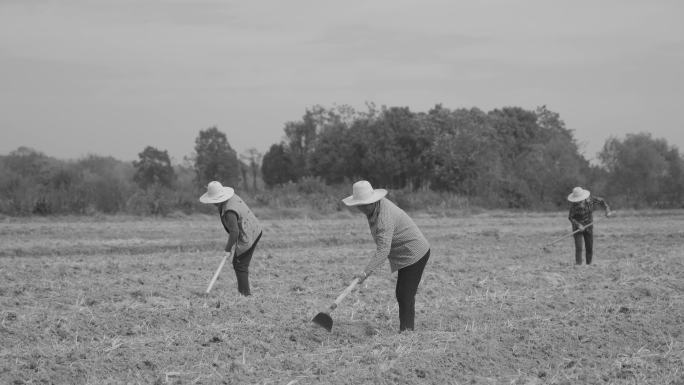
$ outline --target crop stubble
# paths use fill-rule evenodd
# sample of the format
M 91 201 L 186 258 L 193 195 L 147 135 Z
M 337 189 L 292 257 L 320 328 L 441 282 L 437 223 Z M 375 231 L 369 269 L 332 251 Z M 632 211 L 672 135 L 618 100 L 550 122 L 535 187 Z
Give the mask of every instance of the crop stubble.
M 540 251 L 540 245 L 569 231 L 565 213 L 527 214 L 496 212 L 449 218 L 415 214 L 416 221 L 432 244 L 432 254 L 417 296 L 417 332 L 398 334 L 397 306 L 394 297 L 394 276 L 385 265 L 332 314 L 336 322 L 331 334 L 310 324 L 310 318 L 337 296 L 374 250 L 364 217 L 340 215 L 330 219 L 263 219 L 265 232 L 251 265 L 252 298 L 238 297 L 232 269 L 227 265 L 209 297 L 209 308 L 204 308 L 203 290 L 220 258 L 225 235 L 216 218 L 203 216 L 170 219 L 110 218 L 10 219 L 0 225 L 0 383 L 113 383 L 392 384 L 399 383 L 528 384 L 621 383 L 681 384 L 684 378 L 684 211 L 631 212 L 597 225 L 595 236 L 595 266 L 574 268 L 572 238 L 553 247 L 551 254 Z

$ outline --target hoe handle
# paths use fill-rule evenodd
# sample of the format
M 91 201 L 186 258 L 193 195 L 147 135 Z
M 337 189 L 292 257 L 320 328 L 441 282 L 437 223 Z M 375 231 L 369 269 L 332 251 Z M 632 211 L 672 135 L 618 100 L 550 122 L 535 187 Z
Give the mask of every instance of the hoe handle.
M 571 233 L 561 237 L 543 246 L 542 248 L 545 248 L 554 244 L 575 234 L 581 230 L 577 229 Z M 591 222 L 585 226 L 584 225 L 584 229 L 585 229 L 593 225 L 599 218 L 598 218 Z M 615 213 L 613 211 L 609 211 L 606 213 L 606 217 L 613 217 Z
M 349 285 L 336 299 L 330 306 L 331 311 L 335 309 L 341 302 L 355 287 L 358 283 L 359 282 L 359 278 L 355 278 Z
M 577 233 L 581 231 L 579 228 L 571 233 L 557 239 L 551 242 L 544 246 L 545 247 L 551 246 L 552 245 L 560 241 L 572 236 Z M 584 230 L 585 229 L 593 225 L 593 222 L 584 226 Z
M 210 292 L 218 277 L 227 259 L 232 255 L 235 248 L 233 248 L 230 252 L 226 252 L 216 271 L 213 276 L 206 290 L 206 295 Z

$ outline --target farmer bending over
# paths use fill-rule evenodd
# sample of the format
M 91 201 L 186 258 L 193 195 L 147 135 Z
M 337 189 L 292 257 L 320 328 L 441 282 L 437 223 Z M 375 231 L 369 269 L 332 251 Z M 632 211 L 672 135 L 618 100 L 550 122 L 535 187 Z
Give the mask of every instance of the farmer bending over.
M 430 256 L 430 248 L 426 239 L 411 218 L 401 209 L 384 197 L 388 192 L 382 188 L 374 190 L 368 181 L 360 181 L 353 184 L 353 195 L 342 200 L 348 206 L 355 206 L 366 215 L 372 235 L 377 246 L 375 254 L 362 272 L 356 276 L 362 282 L 378 267 L 384 263 L 385 259 L 389 259 L 391 272 L 399 271 L 396 286 L 396 297 L 399 308 L 400 331 L 414 330 L 415 304 L 415 297 L 422 275 L 425 266 Z
M 586 264 L 590 265 L 592 261 L 593 249 L 593 217 L 592 213 L 599 205 L 604 207 L 606 217 L 612 216 L 612 212 L 605 200 L 599 197 L 590 197 L 590 192 L 580 187 L 575 187 L 567 197 L 568 201 L 572 202 L 569 211 L 569 219 L 572 224 L 572 231 L 580 230 L 574 234 L 575 250 L 575 265 L 582 265 L 582 242 L 584 241 L 586 252 Z
M 233 188 L 225 187 L 218 181 L 211 181 L 207 187 L 207 192 L 198 199 L 203 203 L 213 204 L 217 207 L 221 222 L 229 235 L 224 251 L 233 253 L 232 263 L 236 274 L 238 290 L 240 294 L 247 296 L 251 295 L 248 276 L 248 268 L 255 248 L 262 235 L 262 229 L 256 217 L 242 199 L 234 193 Z

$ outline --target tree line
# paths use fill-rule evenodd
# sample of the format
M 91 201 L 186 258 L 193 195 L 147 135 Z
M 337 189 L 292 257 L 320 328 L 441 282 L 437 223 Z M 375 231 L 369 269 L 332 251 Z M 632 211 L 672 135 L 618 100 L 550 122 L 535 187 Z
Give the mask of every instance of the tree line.
M 301 120 L 285 124 L 285 140 L 271 146 L 263 158 L 262 172 L 264 181 L 272 186 L 312 177 L 319 178 L 330 184 L 368 179 L 376 185 L 397 189 L 446 191 L 467 197 L 485 207 L 510 208 L 565 208 L 567 194 L 575 186 L 584 186 L 620 204 L 635 207 L 682 207 L 684 196 L 684 163 L 678 149 L 661 139 L 655 139 L 648 133 L 629 134 L 623 139 L 612 137 L 607 140 L 598 156 L 599 164 L 592 164 L 582 155 L 573 131 L 567 128 L 559 114 L 541 106 L 532 111 L 513 106 L 485 112 L 477 108 L 452 110 L 438 105 L 426 112 L 414 112 L 406 107 L 376 107 L 370 104 L 365 112 L 358 112 L 346 106 L 327 109 L 318 106 L 307 110 Z
M 566 207 L 565 197 L 574 186 L 583 186 L 609 199 L 613 205 L 636 207 L 684 207 L 684 161 L 677 148 L 646 133 L 629 134 L 624 138 L 609 137 L 598 155 L 598 164 L 592 164 L 582 155 L 573 131 L 567 127 L 559 115 L 543 106 L 530 111 L 517 107 L 507 107 L 486 112 L 476 108 L 452 110 L 438 105 L 426 112 L 415 112 L 406 107 L 380 107 L 368 103 L 366 111 L 357 111 L 347 105 L 328 108 L 317 106 L 306 110 L 302 119 L 285 123 L 283 140 L 271 146 L 263 156 L 253 148 L 239 155 L 231 146 L 226 135 L 216 127 L 200 130 L 195 140 L 194 153 L 181 164 L 173 165 L 167 152 L 148 145 L 143 148 L 136 161 L 126 163 L 110 157 L 90 155 L 75 161 L 58 160 L 24 146 L 0 158 L 0 212 L 7 215 L 121 213 L 164 215 L 176 211 L 188 213 L 208 210 L 196 200 L 209 181 L 216 180 L 235 187 L 256 205 L 315 205 L 317 209 L 340 209 L 338 195 L 347 193 L 353 180 L 367 179 L 376 186 L 390 188 L 400 196 L 432 196 L 433 200 L 453 201 L 455 197 L 486 208 L 555 209 Z
M 75 161 L 66 161 L 53 158 L 27 147 L 21 147 L 5 156 L 0 156 L 0 213 L 11 215 L 122 213 L 164 215 L 177 210 L 189 213 L 202 210 L 203 206 L 197 203 L 198 192 L 202 190 L 210 180 L 220 180 L 228 185 L 241 186 L 248 180 L 248 174 L 258 173 L 257 159 L 239 160 L 236 152 L 230 145 L 225 134 L 215 126 L 200 131 L 195 141 L 195 153 L 181 164 L 173 165 L 167 151 L 147 145 L 138 155 L 138 161 L 124 162 L 111 157 L 90 155 Z M 255 157 L 253 149 L 247 152 Z

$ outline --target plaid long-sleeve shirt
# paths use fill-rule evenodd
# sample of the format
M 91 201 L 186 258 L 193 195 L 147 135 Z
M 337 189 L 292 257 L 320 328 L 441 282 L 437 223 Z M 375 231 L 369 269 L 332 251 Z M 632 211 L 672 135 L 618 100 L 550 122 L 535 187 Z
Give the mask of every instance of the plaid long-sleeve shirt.
M 581 225 L 585 226 L 593 222 L 593 217 L 592 212 L 601 206 L 608 212 L 611 210 L 603 198 L 597 197 L 588 197 L 586 200 L 572 203 L 569 212 L 569 216 L 568 218 L 572 224 L 573 230 L 575 230 Z
M 377 204 L 375 209 L 368 217 L 370 230 L 376 244 L 376 253 L 363 271 L 368 275 L 382 264 L 385 259 L 389 259 L 391 272 L 394 272 L 406 266 L 412 265 L 425 255 L 430 248 L 426 239 L 412 219 L 401 209 L 386 198 L 382 198 Z

